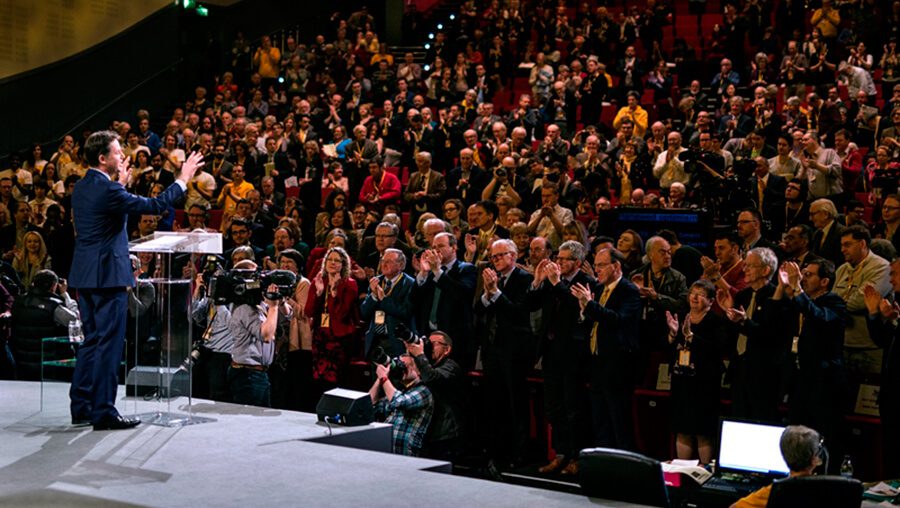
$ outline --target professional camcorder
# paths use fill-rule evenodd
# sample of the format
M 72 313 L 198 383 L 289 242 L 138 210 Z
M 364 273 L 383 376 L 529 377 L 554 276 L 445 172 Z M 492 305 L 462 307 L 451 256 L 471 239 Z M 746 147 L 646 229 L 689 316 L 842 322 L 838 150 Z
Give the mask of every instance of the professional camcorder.
M 271 300 L 277 300 L 292 297 L 298 280 L 295 274 L 286 270 L 277 270 L 267 271 L 234 269 L 230 271 L 210 277 L 209 294 L 217 305 L 230 303 L 256 305 L 260 303 L 264 297 Z M 267 292 L 268 287 L 273 284 L 277 286 L 277 292 Z

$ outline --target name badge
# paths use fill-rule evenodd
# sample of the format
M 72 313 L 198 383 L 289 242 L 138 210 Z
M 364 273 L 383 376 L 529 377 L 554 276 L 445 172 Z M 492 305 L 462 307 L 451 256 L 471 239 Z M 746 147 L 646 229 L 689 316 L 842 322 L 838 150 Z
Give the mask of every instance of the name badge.
M 384 325 L 385 321 L 385 315 L 384 311 L 380 310 L 375 311 L 374 319 L 374 323 L 377 325 Z
M 275 164 L 270 162 L 266 162 L 264 166 L 266 176 L 271 176 L 272 171 L 275 169 Z
M 799 338 L 798 336 L 794 336 L 792 340 L 791 351 L 791 353 L 796 354 L 798 354 L 799 347 Z
M 682 367 L 686 367 L 690 366 L 691 362 L 690 354 L 690 350 L 683 349 L 679 351 L 678 360 L 678 365 Z
M 320 327 L 323 328 L 330 328 L 330 317 L 328 313 L 323 313 L 321 316 L 321 323 Z

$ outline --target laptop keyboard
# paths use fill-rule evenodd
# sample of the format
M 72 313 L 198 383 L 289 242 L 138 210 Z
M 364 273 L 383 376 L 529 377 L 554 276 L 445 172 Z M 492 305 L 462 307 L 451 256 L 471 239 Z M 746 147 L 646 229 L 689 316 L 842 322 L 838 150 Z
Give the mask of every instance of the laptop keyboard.
M 716 477 L 713 477 L 703 484 L 703 488 L 728 493 L 732 493 L 736 494 L 741 492 L 746 489 L 738 489 L 733 482 Z

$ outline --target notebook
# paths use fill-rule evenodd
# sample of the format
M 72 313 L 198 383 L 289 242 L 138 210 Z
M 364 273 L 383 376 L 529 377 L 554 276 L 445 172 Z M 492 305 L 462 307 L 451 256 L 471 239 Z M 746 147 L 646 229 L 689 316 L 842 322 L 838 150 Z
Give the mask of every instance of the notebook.
M 721 422 L 716 474 L 702 486 L 706 488 L 737 493 L 748 493 L 769 483 L 776 478 L 787 476 L 790 471 L 782 456 L 780 449 L 780 439 L 785 427 L 748 421 L 723 418 Z

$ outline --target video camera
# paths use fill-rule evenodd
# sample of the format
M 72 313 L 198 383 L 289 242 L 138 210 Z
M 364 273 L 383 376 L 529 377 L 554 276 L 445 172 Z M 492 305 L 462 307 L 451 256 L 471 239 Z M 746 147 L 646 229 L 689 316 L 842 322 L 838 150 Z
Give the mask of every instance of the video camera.
M 711 152 L 694 148 L 690 148 L 678 154 L 677 158 L 684 163 L 684 171 L 689 174 L 697 171 L 696 163 L 703 163 L 721 174 L 724 172 L 724 159 L 721 155 Z
M 228 272 L 220 273 L 210 277 L 209 286 L 209 293 L 216 305 L 233 303 L 238 304 L 258 305 L 264 297 L 271 300 L 277 300 L 291 297 L 296 289 L 297 279 L 295 274 L 286 270 L 275 270 L 267 271 L 234 269 Z M 276 292 L 267 292 L 268 287 L 273 284 L 278 287 Z

